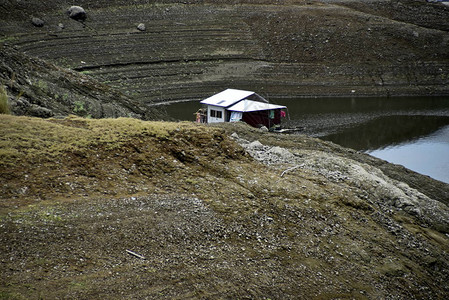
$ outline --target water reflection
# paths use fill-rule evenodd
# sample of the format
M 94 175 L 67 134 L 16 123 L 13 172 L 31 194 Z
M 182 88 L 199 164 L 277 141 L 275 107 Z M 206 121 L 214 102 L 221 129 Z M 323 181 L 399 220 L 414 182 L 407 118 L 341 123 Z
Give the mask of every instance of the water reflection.
M 374 122 L 382 122 L 382 117 L 415 116 L 431 116 L 444 117 L 449 116 L 449 98 L 445 97 L 402 97 L 398 98 L 331 98 L 309 99 L 284 100 L 280 99 L 275 102 L 287 106 L 289 111 L 290 119 L 288 126 L 297 127 L 299 126 L 304 128 L 303 133 L 317 137 L 324 137 L 334 134 L 340 133 L 354 127 L 365 130 L 364 126 L 357 127 L 362 124 Z M 378 133 L 373 129 L 372 133 L 375 137 Z M 368 133 L 364 137 L 369 137 Z
M 384 113 L 401 112 L 424 112 L 449 113 L 449 101 L 448 97 L 399 97 L 389 98 L 370 97 L 366 98 L 321 98 L 287 99 L 270 99 L 271 102 L 288 106 L 292 117 L 295 119 L 304 115 L 333 113 L 331 114 L 352 113 L 376 113 L 380 112 Z
M 159 107 L 163 108 L 169 117 L 174 120 L 185 121 L 192 121 L 196 120 L 194 115 L 198 109 L 202 107 L 202 105 L 198 102 L 200 101 L 187 101 L 185 102 L 178 102 L 173 104 L 167 105 L 162 105 Z
M 368 151 L 369 154 L 393 163 L 400 164 L 419 173 L 427 175 L 433 178 L 444 182 L 449 183 L 449 126 L 445 126 L 429 135 L 417 139 L 411 142 L 407 142 L 391 146 L 376 150 Z
M 449 123 L 449 117 L 431 116 L 414 116 L 401 115 L 397 116 L 391 116 L 379 117 L 369 121 L 323 137 L 323 139 L 357 150 L 365 151 L 385 148 L 385 147 L 414 142 L 414 141 L 427 136 L 437 131 Z

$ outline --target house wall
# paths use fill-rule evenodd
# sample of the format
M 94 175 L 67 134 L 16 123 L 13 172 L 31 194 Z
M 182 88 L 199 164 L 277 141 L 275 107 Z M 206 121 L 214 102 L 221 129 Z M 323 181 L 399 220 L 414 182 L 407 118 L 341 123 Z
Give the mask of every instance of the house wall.
M 226 115 L 225 110 L 223 107 L 213 106 L 209 105 L 207 108 L 207 111 L 208 123 L 213 123 L 224 122 L 225 120 Z M 220 116 L 221 114 L 221 118 Z

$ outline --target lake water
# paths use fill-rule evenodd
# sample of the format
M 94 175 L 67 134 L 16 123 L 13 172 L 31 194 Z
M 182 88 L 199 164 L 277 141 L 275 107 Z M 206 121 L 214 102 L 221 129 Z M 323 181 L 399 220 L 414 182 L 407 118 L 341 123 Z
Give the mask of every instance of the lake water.
M 412 170 L 444 182 L 449 183 L 449 97 L 400 97 L 396 98 L 311 98 L 289 99 L 270 99 L 271 103 L 287 106 L 289 119 L 284 126 L 304 128 L 301 133 L 327 140 L 360 151 L 366 152 L 374 156 L 396 164 L 400 164 Z M 196 102 L 181 102 L 165 106 L 168 115 L 177 120 L 194 120 L 194 114 L 202 105 Z

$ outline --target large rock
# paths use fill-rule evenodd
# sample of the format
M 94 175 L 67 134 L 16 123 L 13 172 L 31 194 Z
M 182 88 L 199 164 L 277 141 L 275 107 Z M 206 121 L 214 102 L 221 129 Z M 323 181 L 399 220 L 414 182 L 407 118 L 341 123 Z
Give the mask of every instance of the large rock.
M 87 17 L 87 15 L 85 11 L 82 7 L 78 6 L 71 6 L 67 11 L 67 13 L 69 16 L 71 18 L 78 21 L 84 21 Z
M 39 27 L 43 27 L 45 22 L 41 19 L 39 18 L 33 17 L 31 21 L 34 26 Z
M 146 29 L 146 27 L 144 23 L 140 23 L 137 27 L 137 29 L 141 31 L 145 31 Z

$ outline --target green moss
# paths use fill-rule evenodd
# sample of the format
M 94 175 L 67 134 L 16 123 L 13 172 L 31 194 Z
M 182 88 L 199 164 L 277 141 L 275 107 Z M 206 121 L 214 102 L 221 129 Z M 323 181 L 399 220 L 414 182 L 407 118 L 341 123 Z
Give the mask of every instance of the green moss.
M 4 36 L 6 37 L 0 38 L 0 43 L 9 42 L 17 41 L 18 39 L 17 37 L 9 36 Z

